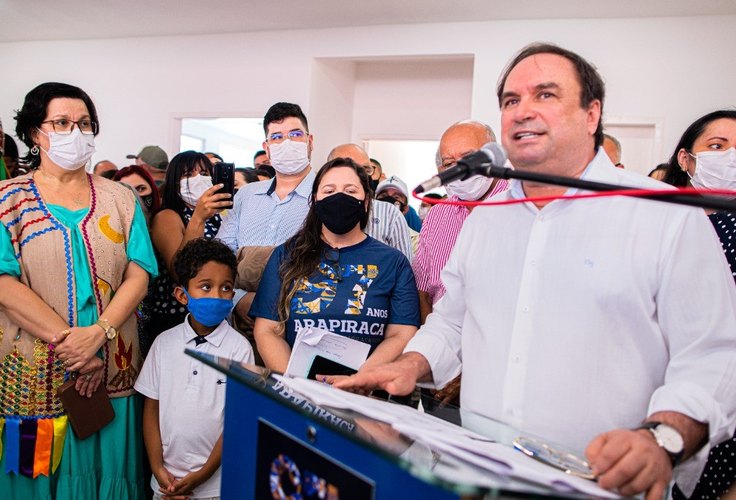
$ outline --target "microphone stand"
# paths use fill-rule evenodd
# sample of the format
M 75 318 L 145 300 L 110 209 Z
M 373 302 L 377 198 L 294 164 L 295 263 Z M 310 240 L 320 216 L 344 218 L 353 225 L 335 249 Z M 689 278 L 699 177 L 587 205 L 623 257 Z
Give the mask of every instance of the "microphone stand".
M 513 169 L 494 165 L 487 163 L 478 167 L 478 172 L 489 177 L 508 179 L 516 179 L 598 192 L 629 190 L 641 190 L 646 188 L 625 186 L 541 173 Z M 736 211 L 736 200 L 728 200 L 712 195 L 702 194 L 698 196 L 679 194 L 676 189 L 671 192 L 667 191 L 660 194 L 633 194 L 629 196 L 709 209 L 732 211 Z

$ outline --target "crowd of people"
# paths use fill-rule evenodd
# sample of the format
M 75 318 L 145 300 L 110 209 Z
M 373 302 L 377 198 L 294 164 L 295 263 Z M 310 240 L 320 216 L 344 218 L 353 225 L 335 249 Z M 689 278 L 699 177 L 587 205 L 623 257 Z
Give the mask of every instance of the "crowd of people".
M 212 182 L 213 167 L 224 159 L 215 152 L 184 151 L 170 158 L 159 146 L 145 146 L 124 169 L 104 159 L 87 171 L 101 126 L 93 100 L 80 88 L 61 83 L 44 83 L 31 90 L 17 113 L 15 135 L 29 150 L 22 158 L 13 137 L 3 133 L 0 196 L 0 489 L 14 498 L 219 498 L 225 380 L 183 352 L 186 347 L 284 372 L 300 328 L 320 327 L 370 345 L 368 359 L 355 376 L 323 374 L 323 381 L 347 390 L 407 395 L 426 383 L 438 399 L 564 444 L 586 456 L 601 486 L 628 495 L 645 493 L 648 499 L 660 498 L 675 477 L 677 498 L 714 498 L 734 484 L 736 405 L 736 257 L 731 239 L 736 233 L 736 214 L 631 197 L 572 198 L 581 191 L 548 184 L 474 176 L 446 184 L 446 195 L 429 194 L 415 211 L 407 184 L 356 144 L 336 144 L 324 162 L 312 163 L 313 134 L 299 105 L 279 101 L 265 112 L 263 149 L 255 155 L 252 168 L 236 169 L 234 194 Z M 664 183 L 629 170 L 621 163 L 621 144 L 603 130 L 604 84 L 595 67 L 575 53 L 551 44 L 533 44 L 521 50 L 502 73 L 497 91 L 502 119 L 500 137 L 514 169 L 656 190 L 736 190 L 736 110 L 720 110 L 703 115 L 684 132 L 669 161 L 651 172 Z M 82 440 L 71 427 L 56 390 L 70 379 L 82 397 L 105 392 L 115 412 L 113 421 Z M 497 137 L 489 125 L 471 120 L 450 124 L 440 138 L 435 167 L 441 173 Z M 505 202 L 494 206 L 472 206 L 483 201 Z

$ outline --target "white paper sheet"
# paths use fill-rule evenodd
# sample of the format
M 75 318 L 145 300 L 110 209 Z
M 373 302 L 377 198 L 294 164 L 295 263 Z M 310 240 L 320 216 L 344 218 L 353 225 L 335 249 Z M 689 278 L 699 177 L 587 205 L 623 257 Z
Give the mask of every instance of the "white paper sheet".
M 358 370 L 366 360 L 370 349 L 370 345 L 323 329 L 315 328 L 302 328 L 297 334 L 285 374 L 290 376 L 306 378 L 316 356 L 319 355 L 353 369 Z
M 318 405 L 342 409 L 353 410 L 364 415 L 389 424 L 401 433 L 434 449 L 497 475 L 525 480 L 550 487 L 561 493 L 570 492 L 577 492 L 601 498 L 620 498 L 620 496 L 600 488 L 595 482 L 569 475 L 552 467 L 541 463 L 506 445 L 494 442 L 486 437 L 471 430 L 460 427 L 409 407 L 378 400 L 335 389 L 327 384 L 311 380 L 283 377 L 278 377 L 285 385 Z

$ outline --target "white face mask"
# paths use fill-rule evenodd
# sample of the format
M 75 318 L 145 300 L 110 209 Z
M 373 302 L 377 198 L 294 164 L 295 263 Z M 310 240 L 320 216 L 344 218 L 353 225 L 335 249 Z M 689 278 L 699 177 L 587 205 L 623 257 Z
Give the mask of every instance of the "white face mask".
M 95 139 L 93 134 L 82 134 L 78 128 L 74 128 L 70 134 L 59 134 L 55 132 L 50 132 L 46 133 L 39 129 L 38 130 L 49 138 L 50 144 L 48 151 L 44 150 L 50 160 L 63 169 L 71 171 L 77 170 L 87 164 L 95 151 Z
M 460 200 L 469 201 L 475 201 L 481 198 L 490 188 L 493 182 L 493 178 L 482 176 L 484 175 L 476 175 L 464 180 L 460 180 L 454 181 L 446 185 L 445 188 L 449 196 L 457 196 Z
M 287 139 L 282 142 L 269 145 L 269 154 L 272 167 L 279 173 L 286 175 L 290 175 L 298 173 L 305 169 L 309 165 L 308 146 L 307 142 L 294 141 Z
M 693 187 L 700 190 L 717 189 L 736 190 L 736 150 L 732 147 L 725 151 L 714 151 L 700 152 L 695 155 L 696 161 L 695 173 L 691 177 L 691 183 Z
M 196 206 L 199 199 L 207 190 L 213 187 L 211 176 L 199 175 L 187 178 L 182 178 L 180 181 L 180 196 L 185 203 L 193 207 Z

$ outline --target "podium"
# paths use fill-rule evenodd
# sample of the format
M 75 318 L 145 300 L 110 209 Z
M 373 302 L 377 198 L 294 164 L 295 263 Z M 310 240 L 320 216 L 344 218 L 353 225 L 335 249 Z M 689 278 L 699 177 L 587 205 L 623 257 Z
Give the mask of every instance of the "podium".
M 227 375 L 227 383 L 223 445 L 221 497 L 225 500 L 259 499 L 322 500 L 400 499 L 417 498 L 425 500 L 538 497 L 561 498 L 555 490 L 533 483 L 500 476 L 489 478 L 489 473 L 439 453 L 398 433 L 389 425 L 354 412 L 321 407 L 295 393 L 285 386 L 266 369 L 188 350 L 187 354 Z M 586 498 L 577 493 L 564 498 Z

